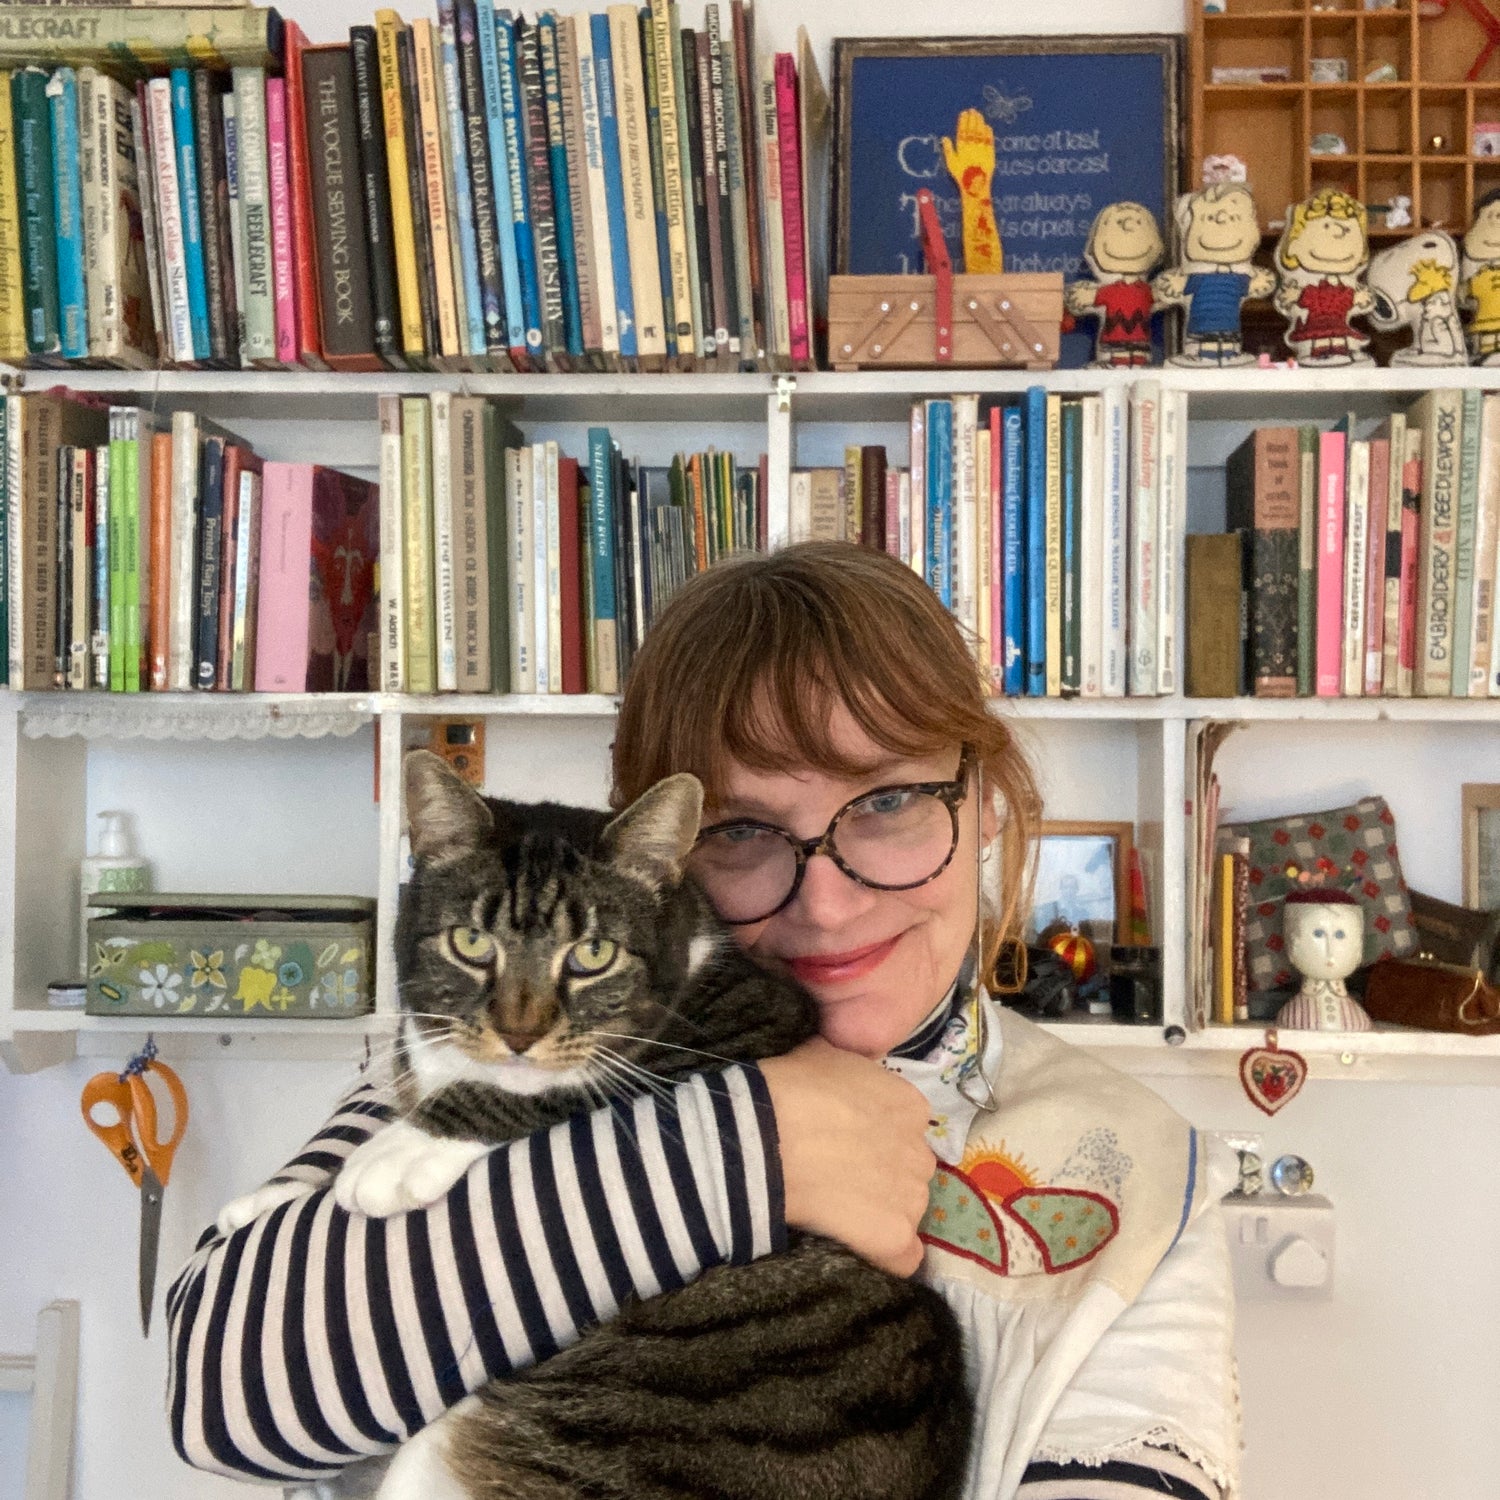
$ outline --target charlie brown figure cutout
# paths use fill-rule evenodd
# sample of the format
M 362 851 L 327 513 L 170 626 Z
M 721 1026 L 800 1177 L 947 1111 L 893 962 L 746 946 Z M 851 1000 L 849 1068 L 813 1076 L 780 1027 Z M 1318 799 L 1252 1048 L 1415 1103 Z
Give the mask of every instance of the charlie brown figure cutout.
M 1252 263 L 1261 239 L 1257 209 L 1247 185 L 1233 181 L 1221 181 L 1179 197 L 1173 213 L 1178 248 L 1176 265 L 1156 278 L 1154 285 L 1159 303 L 1185 307 L 1184 349 L 1169 358 L 1169 365 L 1191 367 L 1223 367 L 1253 364 L 1255 358 L 1243 351 L 1241 312 L 1244 300 L 1269 296 L 1275 288 L 1275 274 Z
M 1066 290 L 1066 306 L 1072 314 L 1097 317 L 1093 368 L 1139 367 L 1152 363 L 1151 316 L 1158 306 L 1151 279 L 1164 257 L 1165 247 L 1152 211 L 1138 203 L 1126 201 L 1107 205 L 1093 221 L 1083 258 L 1094 279 L 1070 283 Z
M 1500 365 L 1500 188 L 1485 194 L 1478 202 L 1472 223 L 1463 239 L 1461 305 L 1469 312 L 1468 345 L 1474 363 L 1485 366 Z
M 975 109 L 966 109 L 958 116 L 956 143 L 945 136 L 942 141 L 946 165 L 960 191 L 962 219 L 963 269 L 966 274 L 998 274 L 1003 272 L 1003 250 L 991 198 L 991 185 L 995 161 L 994 133 L 981 112 Z
M 1351 318 L 1371 313 L 1376 301 L 1363 280 L 1369 258 L 1366 207 L 1341 189 L 1327 188 L 1292 206 L 1274 257 L 1280 281 L 1274 302 L 1287 321 L 1286 342 L 1300 363 L 1315 365 L 1373 364 L 1372 358 L 1364 352 L 1369 340 L 1351 327 Z

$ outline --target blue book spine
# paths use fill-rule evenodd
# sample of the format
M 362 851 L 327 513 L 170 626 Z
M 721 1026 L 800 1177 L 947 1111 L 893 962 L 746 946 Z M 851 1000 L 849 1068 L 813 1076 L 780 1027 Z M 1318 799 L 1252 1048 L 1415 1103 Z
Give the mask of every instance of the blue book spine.
M 483 357 L 488 352 L 482 295 L 480 285 L 473 199 L 469 171 L 464 108 L 458 61 L 456 12 L 453 0 L 437 0 L 440 65 L 453 167 L 453 213 L 456 220 L 460 271 L 463 280 L 466 324 L 463 336 L 467 354 Z
M 1025 506 L 1027 624 L 1026 637 L 1026 691 L 1028 695 L 1046 696 L 1046 480 L 1047 420 L 1045 388 L 1032 386 L 1026 392 L 1026 473 Z
M 616 573 L 616 547 L 612 497 L 613 449 L 608 428 L 592 427 L 588 431 L 590 486 L 590 534 L 589 545 L 593 583 L 593 618 L 600 622 L 614 622 L 617 617 L 615 581 Z
M 494 196 L 507 343 L 510 349 L 518 352 L 526 347 L 524 314 L 514 227 L 513 174 L 510 168 L 505 130 L 500 67 L 493 0 L 476 0 L 477 30 L 491 164 L 492 189 Z
M 519 105 L 520 89 L 514 20 L 509 11 L 496 11 L 494 29 L 505 140 L 505 158 L 513 219 L 513 239 L 522 298 L 524 347 L 534 359 L 542 358 L 541 293 L 529 204 L 528 171 Z
M 952 402 L 946 399 L 929 401 L 927 417 L 927 456 L 926 469 L 928 496 L 927 521 L 929 581 L 945 608 L 952 608 L 953 562 L 953 490 L 952 486 L 953 448 Z
M 84 263 L 76 76 L 73 67 L 56 68 L 47 86 L 53 151 L 53 199 L 55 224 L 61 352 L 68 359 L 88 356 L 88 325 Z
M 555 14 L 545 11 L 537 21 L 538 43 L 549 144 L 548 152 L 564 316 L 565 341 L 568 354 L 577 360 L 584 357 L 579 286 L 567 154 L 562 122 L 561 86 Z
M 600 120 L 606 196 L 620 351 L 623 358 L 636 358 L 638 350 L 630 268 L 628 235 L 625 216 L 623 173 L 612 65 L 612 47 L 608 15 L 596 14 L 589 18 L 593 47 Z
M 173 127 L 177 151 L 178 179 L 187 279 L 190 324 L 194 360 L 205 360 L 212 355 L 200 211 L 199 182 L 193 115 L 191 76 L 187 68 L 175 68 L 171 71 Z
M 1024 534 L 1023 471 L 1024 454 L 1022 409 L 1018 406 L 1009 406 L 1004 410 L 1002 422 L 1002 508 L 1004 665 L 1002 687 L 1006 695 L 1021 696 L 1025 691 L 1025 657 L 1026 623 L 1023 557 Z

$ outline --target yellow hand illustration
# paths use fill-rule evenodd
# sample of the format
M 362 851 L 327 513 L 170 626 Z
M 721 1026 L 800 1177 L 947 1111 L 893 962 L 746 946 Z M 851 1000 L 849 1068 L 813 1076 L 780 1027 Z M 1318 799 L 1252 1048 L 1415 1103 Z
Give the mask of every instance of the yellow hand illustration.
M 964 269 L 970 274 L 1002 272 L 1003 268 L 1003 251 L 991 201 L 991 186 L 995 157 L 993 131 L 978 109 L 966 109 L 958 116 L 957 143 L 944 136 L 942 143 L 947 167 L 960 191 L 963 227 Z

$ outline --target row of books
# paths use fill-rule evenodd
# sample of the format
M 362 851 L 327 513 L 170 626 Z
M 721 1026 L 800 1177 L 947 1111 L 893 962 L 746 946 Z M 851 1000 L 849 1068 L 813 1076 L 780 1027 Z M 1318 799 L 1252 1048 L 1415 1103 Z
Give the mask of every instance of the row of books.
M 1495 594 L 1500 567 L 1500 394 L 1441 390 L 1426 393 L 1408 412 L 1396 412 L 1367 436 L 1356 436 L 1352 416 L 1325 430 L 1310 426 L 1262 428 L 1251 434 L 1227 463 L 1226 534 L 1188 537 L 1187 689 L 1191 695 L 1500 697 L 1500 632 L 1496 631 Z
M 516 16 L 486 0 L 437 0 L 437 22 L 380 11 L 344 43 L 311 45 L 298 26 L 265 9 L 233 13 L 235 47 L 203 55 L 247 58 L 230 68 L 186 65 L 125 84 L 114 52 L 37 41 L 37 59 L 0 77 L 0 357 L 11 362 L 336 369 L 548 370 L 783 369 L 812 367 L 812 288 L 829 105 L 804 31 L 796 53 L 756 55 L 748 5 L 708 3 L 702 29 L 682 28 L 673 0 L 611 6 L 604 14 Z
M 1149 379 L 1094 395 L 1064 396 L 1033 386 L 1018 400 L 986 402 L 974 393 L 914 402 L 910 410 L 908 468 L 893 468 L 883 445 L 848 448 L 842 468 L 798 469 L 791 476 L 789 537 L 856 540 L 888 551 L 921 573 L 965 631 L 988 680 L 1005 695 L 1102 697 L 1169 694 L 1177 690 L 1175 605 L 1178 535 L 1186 503 L 1186 396 Z
M 142 407 L 102 404 L 55 390 L 0 397 L 0 558 L 5 586 L 0 592 L 0 631 L 7 643 L 4 678 L 13 689 L 353 691 L 369 688 L 376 636 L 379 498 L 373 483 L 310 463 L 263 462 L 245 443 L 190 412 L 177 412 L 168 423 Z
M 495 401 L 446 393 L 381 399 L 381 578 L 393 582 L 382 591 L 380 681 L 387 692 L 616 693 L 650 624 L 685 579 L 732 552 L 765 546 L 764 465 L 744 469 L 726 452 L 679 454 L 662 467 L 628 461 L 606 427 L 589 428 L 584 457 L 564 455 L 556 441 L 525 442 Z

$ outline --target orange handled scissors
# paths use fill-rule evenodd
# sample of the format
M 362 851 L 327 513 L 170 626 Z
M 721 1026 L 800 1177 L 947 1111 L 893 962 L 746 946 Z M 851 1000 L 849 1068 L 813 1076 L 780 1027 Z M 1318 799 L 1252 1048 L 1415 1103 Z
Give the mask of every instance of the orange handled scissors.
M 189 1121 L 186 1091 L 173 1069 L 145 1054 L 122 1074 L 106 1072 L 93 1076 L 82 1089 L 81 1106 L 86 1123 L 122 1165 L 142 1195 L 138 1275 L 143 1335 L 149 1333 L 157 1264 L 164 1187 L 169 1180 L 173 1158 Z M 169 1138 L 162 1139 L 156 1101 L 146 1079 L 148 1073 L 159 1077 L 166 1087 L 172 1102 L 172 1130 Z M 114 1118 L 100 1118 L 95 1112 L 105 1107 L 113 1110 Z

